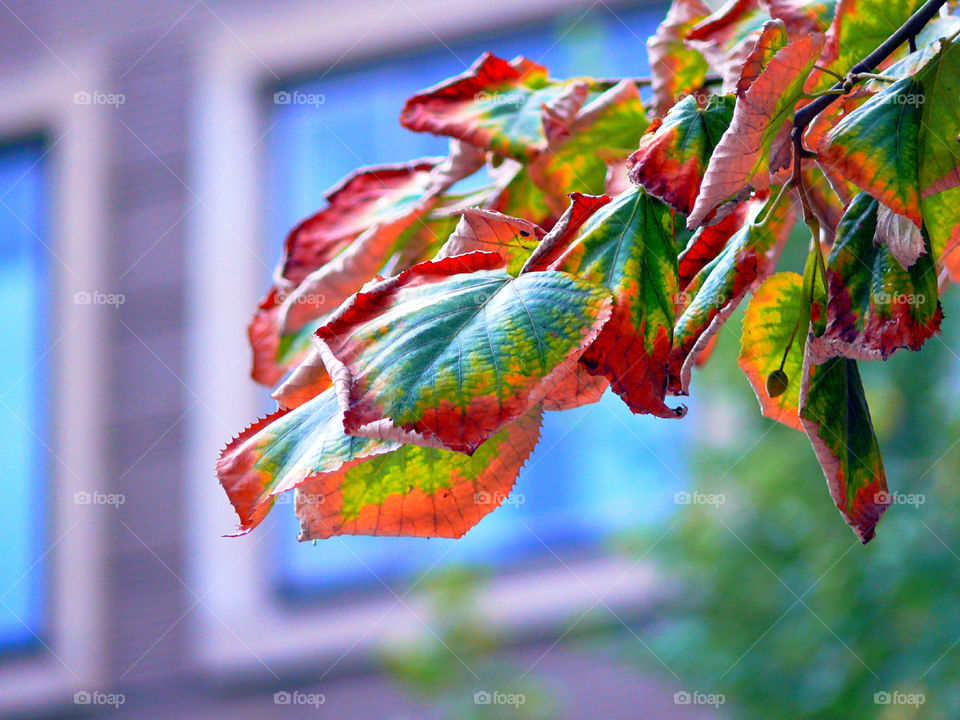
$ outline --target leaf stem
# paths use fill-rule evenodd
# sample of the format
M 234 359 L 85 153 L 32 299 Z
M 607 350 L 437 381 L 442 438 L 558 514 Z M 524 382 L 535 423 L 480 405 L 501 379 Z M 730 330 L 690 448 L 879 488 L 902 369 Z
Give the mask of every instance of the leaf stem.
M 831 76 L 842 82 L 845 78 L 841 75 L 825 67 L 815 63 L 814 68 Z

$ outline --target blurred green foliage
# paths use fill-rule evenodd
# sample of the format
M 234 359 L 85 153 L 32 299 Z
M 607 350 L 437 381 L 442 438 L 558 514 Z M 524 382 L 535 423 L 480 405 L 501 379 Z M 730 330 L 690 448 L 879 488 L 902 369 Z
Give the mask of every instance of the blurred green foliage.
M 439 717 L 451 720 L 544 720 L 557 717 L 558 709 L 552 696 L 536 679 L 534 674 L 527 675 L 524 668 L 507 661 L 498 651 L 507 642 L 502 629 L 485 617 L 478 605 L 485 581 L 485 572 L 479 569 L 460 567 L 432 575 L 424 581 L 427 599 L 430 605 L 430 631 L 419 634 L 415 642 L 402 641 L 383 650 L 383 660 L 388 671 L 410 691 L 415 693 L 437 711 Z
M 948 318 L 942 337 L 930 340 L 920 354 L 902 351 L 886 363 L 861 364 L 865 384 L 895 503 L 886 513 L 871 544 L 862 547 L 833 505 L 808 441 L 802 434 L 761 417 L 749 387 L 736 366 L 740 322 L 731 322 L 723 329 L 715 357 L 693 378 L 702 441 L 692 462 L 691 489 L 725 496 L 722 505 L 683 505 L 665 527 L 643 529 L 615 544 L 630 557 L 648 551 L 668 582 L 677 583 L 676 600 L 661 607 L 656 624 L 641 631 L 649 650 L 616 632 L 608 638 L 648 672 L 664 675 L 663 661 L 690 691 L 725 694 L 727 716 L 753 719 L 960 718 L 960 418 L 957 403 L 960 392 L 960 325 L 953 321 L 960 309 L 955 290 L 945 308 Z

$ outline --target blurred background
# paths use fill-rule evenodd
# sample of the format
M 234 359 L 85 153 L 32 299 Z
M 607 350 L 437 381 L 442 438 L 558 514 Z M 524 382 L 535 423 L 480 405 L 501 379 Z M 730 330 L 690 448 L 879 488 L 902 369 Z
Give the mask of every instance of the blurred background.
M 0 0 L 0 336 L 0 451 L 6 491 L 0 517 L 0 716 L 12 718 L 557 718 L 960 718 L 960 434 L 957 298 L 948 294 L 943 336 L 863 372 L 896 501 L 871 545 L 862 548 L 837 514 L 805 437 L 762 418 L 736 362 L 741 312 L 722 329 L 713 361 L 695 375 L 688 418 L 675 422 L 632 416 L 617 399 L 546 418 L 542 439 L 507 503 L 459 541 L 343 538 L 299 546 L 291 505 L 281 506 L 249 537 L 226 538 L 236 521 L 212 474 L 216 453 L 226 440 L 270 406 L 268 391 L 250 382 L 244 325 L 268 281 L 286 229 L 321 206 L 323 191 L 357 166 L 446 153 L 446 141 L 403 131 L 396 120 L 406 96 L 463 71 L 485 50 L 510 58 L 520 53 L 548 67 L 553 75 L 642 76 L 648 72 L 645 42 L 667 10 L 664 2 L 636 2 L 379 0 L 292 2 Z M 783 263 L 799 269 L 802 251 Z

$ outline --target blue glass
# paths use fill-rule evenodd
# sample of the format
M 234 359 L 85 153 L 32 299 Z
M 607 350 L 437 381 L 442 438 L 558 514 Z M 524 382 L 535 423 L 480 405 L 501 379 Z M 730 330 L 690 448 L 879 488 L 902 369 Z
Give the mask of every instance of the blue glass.
M 287 505 L 277 509 L 285 515 L 277 524 L 276 575 L 281 587 L 295 592 L 378 584 L 376 577 L 386 580 L 417 574 L 433 566 L 457 562 L 507 564 L 531 560 L 567 548 L 595 547 L 614 531 L 662 518 L 674 508 L 673 495 L 681 486 L 685 424 L 632 415 L 619 399 L 609 392 L 600 403 L 571 411 L 546 414 L 539 446 L 522 472 L 509 502 L 487 517 L 460 541 L 429 539 L 336 538 L 313 545 L 291 543 L 297 527 Z M 575 13 L 545 25 L 435 46 L 354 68 L 338 68 L 320 77 L 278 88 L 278 92 L 301 93 L 299 103 L 271 104 L 270 167 L 272 252 L 280 253 L 280 239 L 298 220 L 322 207 L 322 192 L 357 167 L 447 153 L 447 139 L 403 130 L 397 120 L 405 98 L 443 79 L 461 73 L 487 49 L 507 59 L 521 54 L 547 66 L 553 76 L 590 75 L 598 77 L 644 76 L 648 71 L 645 41 L 664 13 L 662 6 L 628 11 Z M 657 458 L 669 447 L 670 467 Z
M 44 448 L 46 432 L 46 396 L 47 304 L 48 298 L 47 259 L 41 239 L 45 232 L 43 218 L 45 175 L 42 142 L 24 142 L 0 147 L 0 308 L 0 332 L 4 345 L 0 374 L 0 465 L 3 469 L 4 502 L 0 504 L 0 623 L 0 651 L 32 644 L 43 633 L 44 617 L 46 510 L 47 463 Z

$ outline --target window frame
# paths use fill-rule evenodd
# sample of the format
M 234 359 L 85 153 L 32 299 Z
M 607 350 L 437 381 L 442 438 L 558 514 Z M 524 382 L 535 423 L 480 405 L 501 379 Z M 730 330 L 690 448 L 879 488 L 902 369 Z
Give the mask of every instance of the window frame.
M 105 117 L 101 107 L 74 102 L 74 93 L 104 86 L 101 59 L 86 56 L 34 64 L 25 70 L 8 70 L 0 81 L 0 138 L 11 139 L 41 135 L 50 139 L 43 157 L 47 170 L 47 238 L 62 262 L 50 263 L 47 329 L 51 342 L 46 362 L 49 373 L 46 445 L 51 456 L 48 466 L 46 555 L 47 570 L 46 631 L 37 652 L 4 657 L 0 677 L 0 713 L 25 713 L 72 704 L 74 692 L 104 687 L 107 682 L 105 640 L 107 624 L 106 559 L 108 546 L 105 516 L 73 501 L 77 492 L 98 490 L 105 477 L 106 406 L 103 389 L 108 386 L 108 332 L 103 315 L 73 301 L 75 293 L 104 287 L 106 170 Z M 70 458 L 69 467 L 57 458 Z
M 266 390 L 250 381 L 246 321 L 264 291 L 263 236 L 269 223 L 264 201 L 263 138 L 270 129 L 263 121 L 263 104 L 269 85 L 309 74 L 346 58 L 373 60 L 465 29 L 478 34 L 512 24 L 532 24 L 560 13 L 584 9 L 576 0 L 533 0 L 520 4 L 499 0 L 457 5 L 440 0 L 407 0 L 387 23 L 382 21 L 396 6 L 386 0 L 374 0 L 354 5 L 348 15 L 331 5 L 275 11 L 268 16 L 239 13 L 225 19 L 227 27 L 209 39 L 200 66 L 190 152 L 195 184 L 203 190 L 203 201 L 191 215 L 187 253 L 187 288 L 196 311 L 190 315 L 187 333 L 188 383 L 202 392 L 204 408 L 188 417 L 188 454 L 185 472 L 189 542 L 195 553 L 188 578 L 206 609 L 193 617 L 196 624 L 194 658 L 200 670 L 223 680 L 225 674 L 276 676 L 282 667 L 302 669 L 312 661 L 326 673 L 364 665 L 355 658 L 401 628 L 422 628 L 430 612 L 414 595 L 329 606 L 285 602 L 272 586 L 266 567 L 270 527 L 262 527 L 242 540 L 215 537 L 236 528 L 236 517 L 212 475 L 213 460 L 226 439 L 262 410 Z M 572 610 L 596 603 L 598 594 L 624 618 L 643 612 L 660 593 L 650 567 L 620 559 L 588 558 L 555 568 L 510 572 L 492 579 L 480 601 L 481 612 L 518 638 L 540 636 L 554 628 L 562 631 Z M 242 358 L 229 368 L 211 358 Z M 334 24 L 339 30 L 331 35 L 322 30 Z

